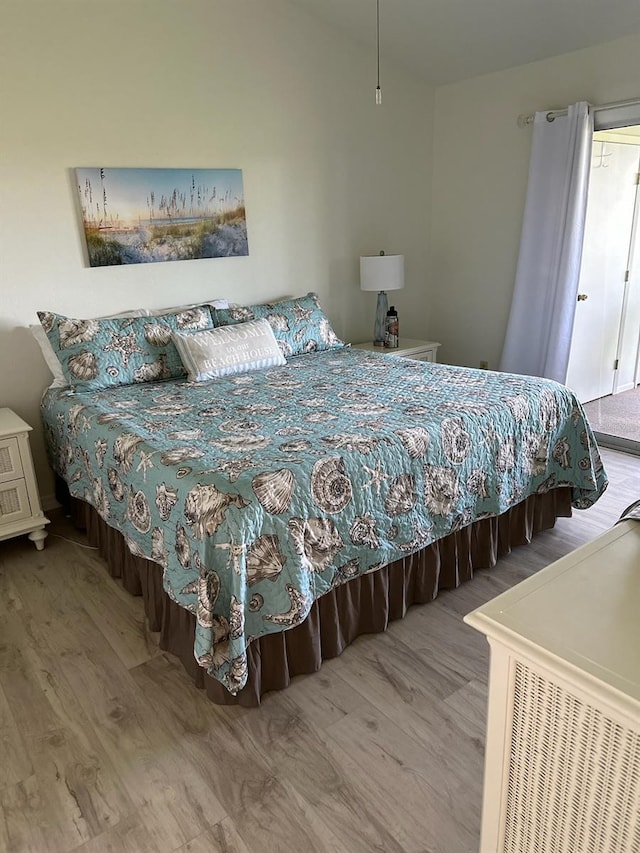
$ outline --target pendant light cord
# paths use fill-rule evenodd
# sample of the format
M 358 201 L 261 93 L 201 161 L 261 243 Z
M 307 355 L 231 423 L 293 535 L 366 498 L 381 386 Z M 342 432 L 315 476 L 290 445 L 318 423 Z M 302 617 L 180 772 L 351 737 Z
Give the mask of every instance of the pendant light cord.
M 376 99 L 376 104 L 380 105 L 381 103 L 380 71 L 380 25 L 379 4 L 379 0 L 376 0 L 376 33 L 377 55 L 377 76 Z

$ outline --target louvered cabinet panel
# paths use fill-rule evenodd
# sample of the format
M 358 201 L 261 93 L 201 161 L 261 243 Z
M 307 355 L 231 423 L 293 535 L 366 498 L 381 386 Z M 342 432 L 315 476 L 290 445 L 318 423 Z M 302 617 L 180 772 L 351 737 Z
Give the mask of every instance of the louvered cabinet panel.
M 31 517 L 31 510 L 25 481 L 23 479 L 4 483 L 0 483 L 0 531 L 2 526 L 14 522 Z
M 640 582 L 640 521 L 626 521 L 465 617 L 466 622 L 487 635 L 491 651 L 481 853 L 638 853 L 640 849 Z
M 0 439 L 0 484 L 12 480 L 17 479 L 23 476 L 23 471 L 17 437 L 5 437 Z

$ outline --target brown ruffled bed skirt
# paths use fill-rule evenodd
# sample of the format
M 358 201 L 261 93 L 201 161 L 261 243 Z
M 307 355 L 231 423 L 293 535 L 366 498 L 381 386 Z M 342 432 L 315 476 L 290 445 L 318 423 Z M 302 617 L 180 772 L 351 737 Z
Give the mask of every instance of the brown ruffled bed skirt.
M 113 577 L 121 578 L 125 589 L 133 595 L 142 595 L 150 630 L 160 633 L 160 647 L 178 656 L 197 687 L 205 689 L 209 698 L 217 704 L 238 704 L 249 707 L 258 705 L 263 694 L 269 691 L 287 688 L 293 676 L 318 671 L 323 660 L 338 656 L 360 634 L 383 632 L 390 621 L 403 618 L 411 605 L 427 603 L 435 598 L 439 590 L 455 588 L 472 577 L 475 569 L 493 567 L 498 558 L 510 552 L 512 547 L 528 543 L 535 533 L 554 526 L 557 517 L 571 515 L 571 488 L 563 487 L 542 495 L 533 495 L 501 516 L 481 520 L 375 572 L 357 577 L 327 593 L 315 602 L 306 621 L 288 631 L 264 636 L 254 641 L 248 649 L 248 683 L 236 697 L 198 665 L 194 656 L 195 616 L 172 601 L 163 589 L 162 570 L 158 564 L 131 554 L 121 534 L 106 524 L 90 505 L 78 500 L 71 500 L 71 516 L 76 524 L 86 530 L 90 543 L 97 546 Z

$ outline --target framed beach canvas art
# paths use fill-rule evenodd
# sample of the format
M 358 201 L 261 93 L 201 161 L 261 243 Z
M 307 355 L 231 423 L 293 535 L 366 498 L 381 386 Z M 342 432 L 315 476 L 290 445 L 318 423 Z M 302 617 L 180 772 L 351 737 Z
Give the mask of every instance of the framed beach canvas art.
M 76 168 L 75 173 L 88 261 L 90 267 L 248 255 L 248 245 L 242 175 L 241 169 L 83 168 Z

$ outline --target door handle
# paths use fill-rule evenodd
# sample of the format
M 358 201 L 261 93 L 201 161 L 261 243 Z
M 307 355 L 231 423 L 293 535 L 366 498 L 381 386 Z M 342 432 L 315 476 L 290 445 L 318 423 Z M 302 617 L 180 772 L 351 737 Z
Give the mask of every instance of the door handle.
M 584 301 L 588 299 L 588 294 L 584 293 L 579 293 L 577 296 L 577 301 Z

